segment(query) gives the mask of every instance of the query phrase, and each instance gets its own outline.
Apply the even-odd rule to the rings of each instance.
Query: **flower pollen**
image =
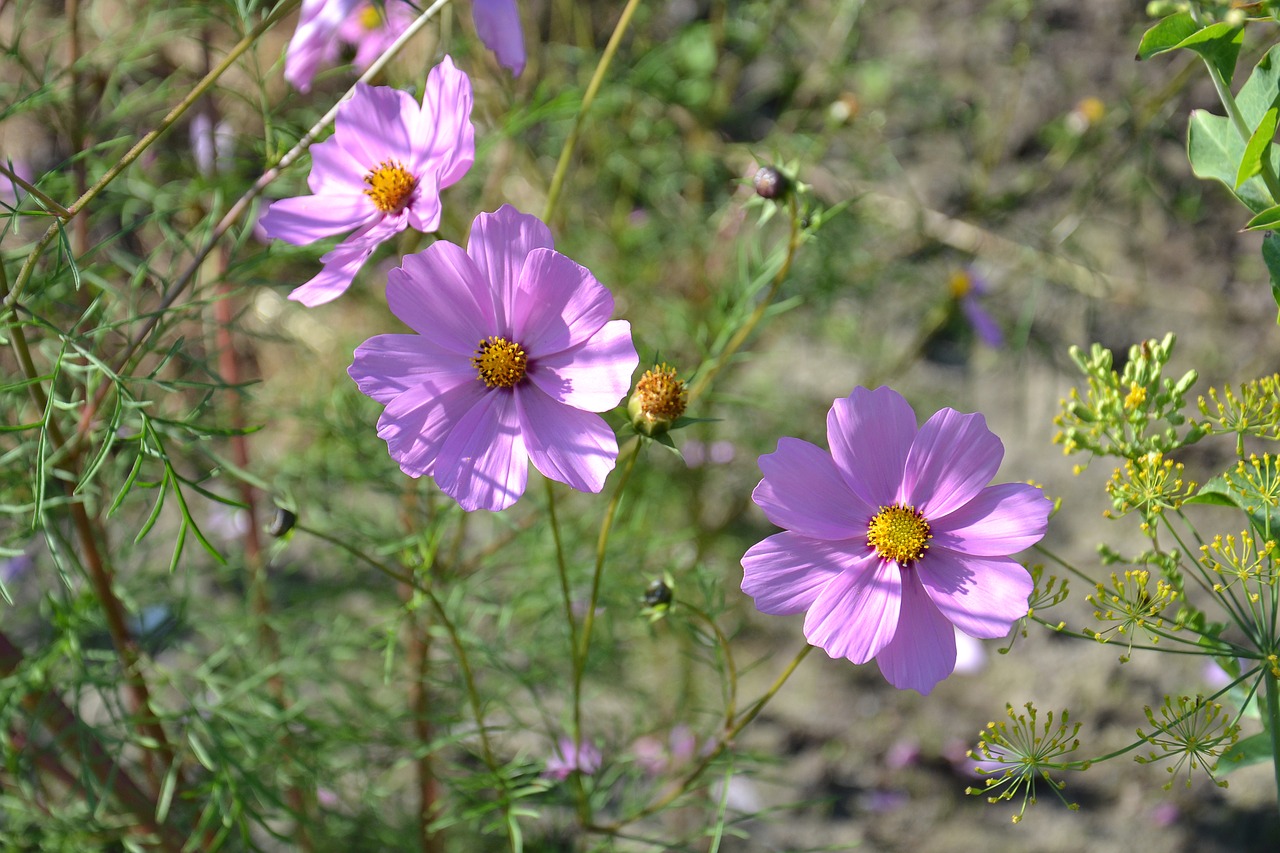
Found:
[[[366,30],[373,31],[383,26],[386,22],[385,16],[376,3],[369,3],[359,14],[359,19],[360,23]]]
[[[406,206],[418,181],[402,164],[389,160],[380,163],[378,167],[365,176],[364,181],[370,188],[364,191],[372,200],[376,208],[384,213],[391,214],[398,213]]]
[[[890,506],[882,506],[872,518],[867,528],[867,543],[882,559],[894,561],[905,566],[920,560],[928,548],[928,540],[932,538],[930,527],[922,513],[914,507],[895,504]]]
[[[648,416],[664,420],[673,421],[677,419],[684,413],[686,406],[686,393],[684,383],[676,378],[676,370],[664,363],[646,371],[636,385],[636,393],[640,400],[640,408]]]
[[[471,357],[471,362],[478,372],[478,377],[488,388],[511,388],[525,378],[527,367],[527,355],[519,344],[497,336],[491,336],[480,342],[475,356]]]

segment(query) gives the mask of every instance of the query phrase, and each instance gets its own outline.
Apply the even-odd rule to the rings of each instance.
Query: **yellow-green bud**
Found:
[[[651,437],[667,432],[686,409],[686,390],[683,382],[676,378],[676,370],[664,363],[646,371],[638,382],[627,406],[630,422],[637,432]]]

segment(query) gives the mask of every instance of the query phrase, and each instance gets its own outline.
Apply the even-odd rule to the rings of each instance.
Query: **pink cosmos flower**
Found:
[[[352,63],[358,71],[364,71],[415,21],[416,11],[404,0],[388,0],[380,4],[364,0],[303,0],[298,26],[286,50],[284,77],[289,83],[303,93],[308,92],[315,74],[321,66],[336,64],[344,44],[354,45],[357,49]]]
[[[344,232],[352,232],[321,259],[322,272],[292,292],[289,298],[313,307],[341,296],[377,245],[410,226],[427,233],[438,228],[441,213],[440,190],[461,180],[474,161],[474,129],[470,121],[472,94],[469,78],[447,58],[429,74],[421,107],[407,93],[392,88],[358,85],[354,97],[339,108],[332,137],[311,148],[313,167],[307,183],[314,194],[275,201],[260,221],[267,235],[298,246]]]
[[[638,359],[627,321],[611,320],[613,297],[588,270],[552,249],[551,233],[539,219],[508,206],[476,217],[466,250],[442,240],[403,260],[403,266],[390,272],[387,296],[391,310],[418,334],[390,334],[373,337],[357,348],[349,372],[362,392],[386,406],[377,429],[403,471],[413,477],[428,475],[466,510],[501,510],[513,504],[526,488],[528,461],[547,477],[582,491],[599,492],[615,463],[618,449],[614,432],[597,413],[612,409],[627,393]]]
[[[598,771],[602,765],[602,756],[598,748],[588,742],[580,745],[568,737],[561,737],[558,742],[553,756],[548,759],[544,775],[558,781],[563,781],[576,771],[586,775],[591,775]]]
[[[957,657],[953,625],[974,638],[1001,638],[1026,611],[1033,580],[1009,555],[1035,544],[1044,534],[1051,505],[1036,487],[1020,484],[988,486],[1003,457],[1003,446],[980,415],[942,409],[918,429],[912,408],[897,392],[883,386],[873,391],[858,387],[848,398],[836,400],[826,419],[830,452],[795,438],[781,438],[776,452],[759,458],[764,477],[752,496],[771,522],[786,529],[752,547],[743,558],[743,588],[762,612],[779,615],[807,612],[803,630],[809,643],[859,664],[875,658],[889,683],[925,694],[953,671]]]
[[[513,76],[520,77],[526,63],[526,55],[522,28],[516,0],[473,0],[473,18],[477,33],[484,45],[495,53],[500,64],[510,70]]]

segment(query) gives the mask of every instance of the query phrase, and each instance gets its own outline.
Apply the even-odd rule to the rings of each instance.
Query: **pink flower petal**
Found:
[[[955,634],[951,624],[932,602],[912,569],[903,573],[901,589],[901,613],[893,639],[878,653],[877,662],[881,671],[889,683],[900,689],[913,689],[927,696],[936,684],[951,674],[954,669],[956,658]]]
[[[557,402],[536,388],[522,383],[514,388],[516,410],[519,416],[519,428],[529,457],[538,471],[550,479],[564,483],[577,490],[594,493],[600,492],[609,473],[616,464],[618,445],[613,431],[603,419],[595,414],[578,410]]]
[[[613,313],[614,301],[612,296],[587,269],[554,250],[539,248],[532,251],[525,260],[515,301],[518,308],[509,315],[513,335],[533,358],[567,349],[587,340],[603,327]]]
[[[334,137],[356,162],[364,164],[366,172],[372,171],[384,162],[391,161],[404,166],[416,174],[422,158],[412,137],[409,129],[417,124],[421,106],[407,93],[390,87],[357,83],[354,96],[340,106],[336,116]]]
[[[854,493],[828,453],[815,445],[795,438],[784,437],[779,440],[776,452],[759,457],[759,465],[764,477],[753,493],[753,499],[773,524],[816,539],[835,540],[858,538],[865,544],[867,525],[874,511]]]
[[[762,612],[775,615],[791,615],[808,609],[831,580],[844,572],[870,571],[865,565],[866,547],[849,547],[849,543],[817,540],[786,531],[766,538],[749,549],[741,561],[744,572],[741,590],[754,599],[756,608]]]
[[[429,164],[440,188],[451,186],[463,177],[474,162],[474,127],[470,120],[473,102],[471,82],[468,76],[456,68],[451,58],[446,56],[429,74],[425,88],[421,110],[414,129],[414,142],[421,153],[421,163]]]
[[[408,389],[390,402],[379,419],[377,433],[388,445],[389,453],[407,475],[415,478],[434,474],[435,465],[445,441],[466,414],[478,407],[486,392],[483,384],[477,381],[466,381],[451,387],[423,385]]]
[[[950,408],[944,408],[935,414],[922,426],[913,443],[906,463],[905,474],[899,496],[901,502],[916,506],[929,519],[947,515],[974,498],[989,483],[998,470],[1003,454],[1003,444],[986,426],[985,418],[980,414],[962,414]]]
[[[467,247],[467,252],[485,280],[492,283],[498,328],[510,331],[509,307],[513,304],[526,258],[536,248],[553,248],[550,230],[535,216],[521,213],[510,205],[503,205],[496,212],[479,214],[473,223]]]
[[[838,574],[825,586],[809,609],[804,624],[804,635],[810,643],[824,649],[832,658],[845,657],[855,663],[863,663],[875,656],[892,640],[899,622],[899,610],[903,578],[897,564],[868,556],[863,562]]]
[[[629,390],[631,378],[638,364],[638,356],[631,337],[630,325],[626,320],[609,321],[589,340],[575,347],[541,357],[529,365],[527,378],[555,401],[589,412],[603,412],[615,408]]]
[[[348,150],[340,145],[333,136],[326,140],[311,147],[312,168],[308,178],[308,186],[315,195],[330,194],[352,196],[363,196],[368,210],[378,211],[372,201],[364,192],[370,187],[363,179],[373,170],[369,164],[356,160]]]
[[[440,449],[432,473],[441,490],[455,499],[464,510],[484,509],[497,512],[515,503],[525,490],[528,472],[528,456],[521,431],[514,393],[489,391],[457,423]]]
[[[304,0],[297,27],[286,50],[284,78],[302,93],[308,92],[315,73],[320,64],[331,62],[339,54],[335,36],[342,21],[352,12],[359,0]]]
[[[353,364],[347,370],[363,394],[385,405],[404,392],[425,385],[436,394],[469,380],[483,387],[467,357],[444,350],[420,335],[406,334],[383,334],[369,339],[355,349]]]
[[[417,332],[448,351],[469,357],[476,352],[479,342],[497,331],[488,284],[473,262],[459,246],[440,240],[421,252],[403,257],[402,267],[389,271],[387,294],[389,305],[395,315]]]
[[[1052,504],[1038,488],[1023,484],[1003,484],[985,488],[974,498],[949,515],[929,521],[934,537],[932,545],[976,556],[1006,556],[1024,550],[1039,541],[1045,533]]]
[[[259,221],[268,236],[295,245],[303,245],[361,227],[380,218],[381,214],[368,197],[362,194],[345,194],[347,195],[303,196],[274,201]]]
[[[483,43],[496,54],[500,63],[516,77],[520,76],[526,64],[526,56],[520,19],[516,0],[472,0],[473,18],[477,33]]]
[[[315,277],[292,291],[287,298],[311,308],[334,300],[346,291],[376,245],[362,242],[353,242],[349,239],[338,244],[335,248],[321,257],[322,269]]]
[[[1005,557],[976,557],[939,547],[931,547],[915,568],[930,598],[942,615],[966,633],[979,638],[998,638],[1007,635],[1013,623],[1028,613],[1028,598],[1035,586],[1027,570],[1015,561]]]
[[[890,388],[882,386],[873,391],[858,386],[848,398],[836,400],[828,414],[827,423],[828,440],[832,455],[851,488],[874,508],[891,504],[897,496],[909,451],[917,430],[914,412],[904,398]]]
[[[401,213],[412,227],[424,233],[431,233],[438,230],[443,208],[439,193],[440,188],[436,181],[436,177],[429,169],[418,174],[418,182],[414,190],[411,202]]]

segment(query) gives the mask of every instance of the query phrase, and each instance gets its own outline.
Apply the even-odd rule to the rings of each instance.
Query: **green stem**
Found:
[[[709,765],[731,745],[734,739],[749,723],[753,721],[784,685],[800,664],[815,647],[806,643],[763,695],[754,702],[745,714],[728,726],[714,748],[677,784],[661,797],[636,812],[613,823],[605,825],[591,825],[585,828],[614,836],[622,827],[660,811],[691,789]]]
[[[790,211],[791,229],[785,259],[774,278],[766,295],[757,305],[753,312],[706,369],[701,371],[687,394],[687,405],[691,407],[693,403],[707,388],[711,382],[732,356],[743,344],[760,322],[779,291],[781,285],[788,275],[801,240],[801,226],[797,201],[793,193],[790,199]]]
[[[621,15],[584,94],[572,128],[564,143],[550,184],[542,218],[544,222],[549,222],[555,212],[586,114],[593,102],[632,18],[641,0],[629,0]]]
[[[263,33],[296,7],[301,0],[286,0],[235,45],[227,54],[161,121],[158,126],[138,140],[130,150],[66,210],[67,215],[51,226],[28,255],[15,280],[12,292],[4,300],[4,306],[11,306],[18,300],[33,275],[38,258],[57,236],[62,222],[67,221],[82,213],[90,202],[94,199],[173,125],[195,102],[201,98],[234,63],[243,54],[252,47]]]
[[[1271,661],[1271,666],[1264,668],[1263,677],[1265,682],[1268,725],[1272,748],[1273,768],[1276,784],[1277,807],[1280,807],[1280,681],[1275,664]]]

